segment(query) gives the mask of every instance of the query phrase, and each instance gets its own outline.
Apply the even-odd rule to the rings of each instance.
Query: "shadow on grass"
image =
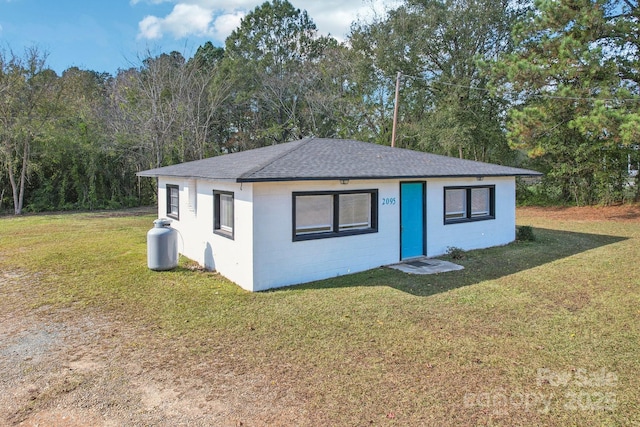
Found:
[[[564,258],[604,246],[627,240],[626,237],[592,234],[535,228],[536,242],[516,242],[503,246],[466,252],[465,260],[450,260],[464,266],[464,270],[428,275],[420,275],[405,273],[389,268],[383,267],[363,272],[315,282],[273,290],[274,293],[283,290],[323,289],[362,286],[386,286],[418,296],[428,296],[453,289],[495,279],[523,271]],[[438,258],[449,260],[446,256]]]

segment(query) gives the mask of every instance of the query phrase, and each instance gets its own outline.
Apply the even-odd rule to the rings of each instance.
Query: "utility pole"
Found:
[[[397,74],[395,93],[394,110],[392,130],[392,134],[391,147],[395,147],[397,119],[399,106],[399,92],[401,76],[401,72],[399,70]]]

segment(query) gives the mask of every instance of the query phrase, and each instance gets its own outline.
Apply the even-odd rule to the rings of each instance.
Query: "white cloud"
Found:
[[[198,5],[181,4],[177,4],[169,15],[163,19],[163,27],[178,38],[182,38],[191,34],[202,35],[206,35],[210,29],[209,25],[213,18],[213,12]]]
[[[213,24],[213,28],[212,32],[215,39],[222,42],[240,25],[242,19],[246,14],[243,12],[234,12],[221,15],[216,18]]]
[[[161,19],[154,16],[146,16],[143,20],[139,22],[139,33],[138,37],[148,39],[158,39],[162,37],[162,23]]]
[[[173,9],[166,17],[146,16],[139,24],[139,31],[138,38],[145,39],[159,39],[167,35],[171,35],[177,39],[193,36],[208,36],[217,41],[223,42],[230,33],[240,25],[241,19],[250,11],[262,4],[265,0],[130,0],[132,4],[144,1],[148,3],[157,4],[168,1],[172,1],[176,3]],[[387,7],[393,7],[398,4],[400,0],[290,0],[294,7],[307,11],[310,17],[316,24],[320,34],[330,34],[342,41],[348,33],[351,25],[357,19],[369,19],[377,14],[383,14]]]
[[[202,7],[198,5],[180,3],[175,5],[171,13],[164,18],[160,18],[155,16],[146,16],[139,24],[139,38],[150,39],[158,39],[169,33],[178,39],[193,35],[203,36],[212,34],[210,24],[213,19],[213,11]]]
[[[383,15],[388,8],[393,8],[399,4],[399,0],[326,0],[321,2],[312,0],[304,0],[292,4],[301,9],[306,9],[311,19],[315,22],[318,29],[321,34],[330,34],[339,40],[343,40],[350,30],[351,24],[359,20],[367,21],[374,17]]]

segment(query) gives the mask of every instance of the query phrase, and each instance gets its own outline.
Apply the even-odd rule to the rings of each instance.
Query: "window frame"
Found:
[[[214,207],[213,224],[213,233],[234,240],[235,232],[235,196],[233,191],[213,190]],[[222,216],[221,205],[221,195],[231,196],[231,230],[226,230],[221,223]]]
[[[443,189],[443,220],[445,225],[452,224],[490,220],[495,219],[495,185],[478,185],[476,186],[445,186]],[[447,198],[447,191],[451,190],[464,190],[464,206],[465,210],[462,217],[451,218],[447,218],[448,213],[446,204]],[[473,203],[472,196],[474,189],[487,189],[489,192],[489,205],[487,214],[481,215],[473,215],[472,212]]]
[[[302,241],[367,234],[378,232],[378,189],[364,189],[360,190],[328,191],[302,191],[292,192],[292,241]],[[302,234],[297,234],[297,229],[296,198],[306,196],[332,196],[332,218],[331,231],[314,232]],[[370,226],[366,228],[358,228],[340,229],[340,208],[339,203],[340,199],[340,195],[348,195],[351,194],[370,194],[370,207],[369,218]]]
[[[180,189],[179,185],[173,184],[166,184],[166,213],[167,217],[179,220],[180,206]],[[176,192],[176,209],[177,213],[172,213],[172,205],[171,201],[172,197],[172,192],[174,189]]]

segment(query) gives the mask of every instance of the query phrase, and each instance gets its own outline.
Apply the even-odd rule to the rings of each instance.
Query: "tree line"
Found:
[[[629,171],[640,163],[639,14],[636,0],[536,0],[525,5],[505,0],[408,0],[383,15],[366,22],[354,22],[346,42],[320,35],[311,17],[285,0],[271,0],[252,10],[220,48],[207,41],[190,59],[177,52],[154,54],[146,52],[137,66],[120,70],[114,75],[71,67],[59,76],[46,65],[47,53],[31,46],[19,53],[8,47],[0,52],[0,211],[34,211],[119,208],[151,203],[155,196],[154,182],[135,177],[141,170],[289,141],[309,136],[351,138],[388,145],[391,138],[396,81],[399,77],[399,111],[396,146],[509,165],[531,167],[546,173],[541,184],[522,183],[518,196],[528,201],[583,204],[614,203],[640,197],[638,181],[631,181]]]

